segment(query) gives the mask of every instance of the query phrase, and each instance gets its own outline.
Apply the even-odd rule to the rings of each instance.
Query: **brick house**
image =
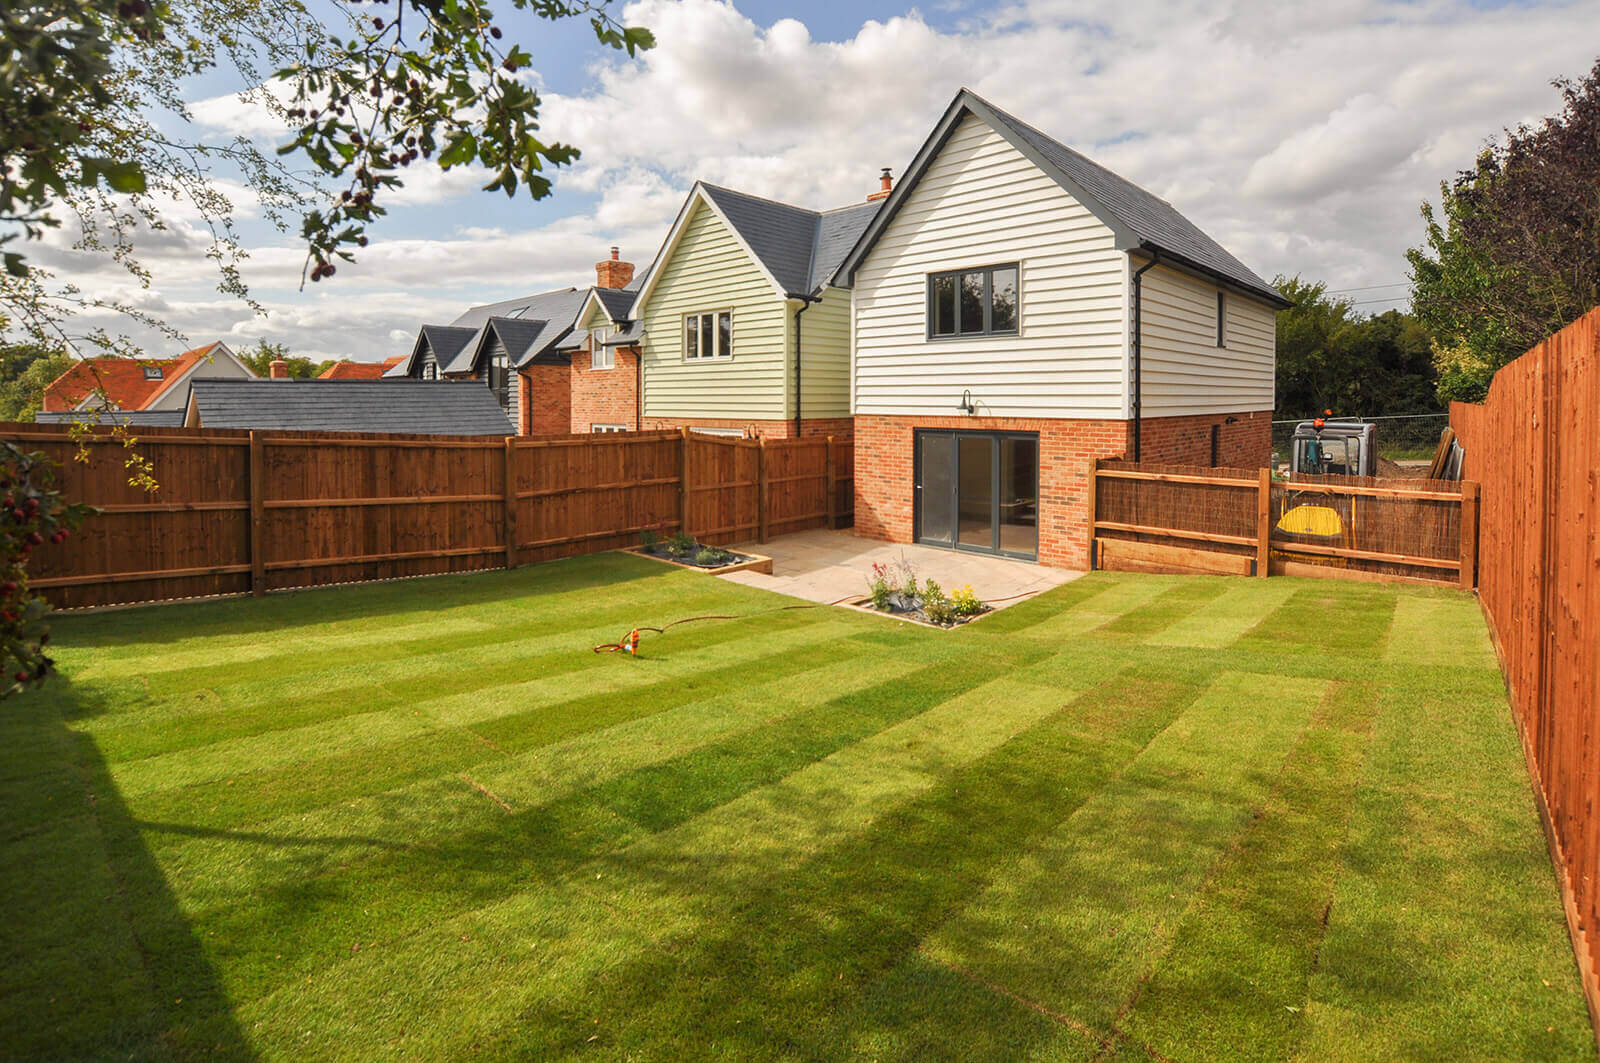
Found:
[[[688,426],[713,433],[786,437],[802,434],[850,435],[850,295],[830,282],[837,265],[881,206],[882,196],[835,210],[815,211],[698,182],[691,190],[627,315],[642,362],[639,426],[645,429]]]
[[[1276,312],[1289,305],[1276,291],[1165,202],[965,90],[957,95],[876,217],[841,262],[832,284],[852,292],[852,408],[855,418],[855,527],[864,536],[1022,557],[1050,565],[1082,567],[1087,559],[1086,475],[1091,458],[1137,456],[1142,460],[1255,467],[1268,461],[1274,392]]]
[[[591,431],[590,419],[604,415],[606,426],[637,427],[636,415],[617,419],[636,385],[629,385],[622,374],[591,373],[591,339],[580,319],[598,291],[618,315],[632,302],[635,292],[621,290],[632,278],[633,264],[621,261],[614,247],[611,258],[596,264],[598,286],[587,288],[569,287],[470,308],[448,325],[422,325],[410,352],[384,374],[385,378],[467,382],[488,387],[520,435],[554,435]]]
[[[571,430],[575,433],[638,430],[641,416],[641,329],[629,314],[637,292],[625,286],[633,281],[634,265],[617,261],[617,250],[612,248],[612,259],[597,264],[597,284],[579,315],[578,325],[586,337],[583,346],[571,352],[572,388]]]
[[[74,413],[95,411],[142,415],[131,419],[143,424],[181,424],[190,382],[197,379],[255,379],[255,372],[220,341],[184,352],[175,358],[155,359],[106,356],[78,361],[46,387],[41,402],[40,421],[68,421]]]

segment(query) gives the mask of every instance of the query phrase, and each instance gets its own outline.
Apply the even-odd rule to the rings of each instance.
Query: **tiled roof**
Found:
[[[880,207],[882,201],[873,201],[825,212],[814,211],[701,182],[700,187],[787,294],[809,294],[830,280],[839,263]]]
[[[404,360],[404,356],[395,356],[380,363],[362,362],[343,360],[336,362],[319,374],[318,379],[377,379]]]
[[[512,424],[490,391],[482,386],[413,380],[231,380],[204,379],[191,384],[191,403],[198,412],[200,426],[209,428],[471,435],[512,435]]]
[[[969,113],[985,123],[1077,199],[1114,232],[1118,250],[1157,252],[1282,307],[1288,305],[1283,296],[1166,202],[963,88],[956,96],[877,217],[868,226],[836,270],[836,284],[850,284],[852,274],[932,162],[954,127]]]
[[[186,352],[173,359],[140,359],[106,356],[76,362],[45,389],[42,405],[46,411],[71,410],[97,390],[104,392],[104,398],[93,405],[105,404],[121,410],[140,410],[163,392],[182,374],[208,355],[217,344],[213,343]],[[146,371],[153,368],[160,371],[160,375],[152,377]]]

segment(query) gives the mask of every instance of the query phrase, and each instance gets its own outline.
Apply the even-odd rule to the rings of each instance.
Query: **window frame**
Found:
[[[495,348],[490,350],[486,375],[489,388],[503,409],[511,410],[511,377],[513,373],[510,363],[509,353],[503,344],[498,344],[498,354]],[[498,383],[496,377],[498,371],[499,377]]]
[[[734,356],[732,350],[724,351],[720,320],[725,315],[728,320],[728,347],[734,346],[735,313],[732,306],[682,314],[679,334],[682,345],[681,360],[686,364],[730,361]],[[690,319],[696,320],[696,336],[705,336],[703,319],[710,319],[711,336],[717,352],[709,355],[703,353],[689,354],[687,338]]]
[[[1220,349],[1226,349],[1226,335],[1225,330],[1226,316],[1225,292],[1219,288],[1216,294],[1216,327],[1215,346]]]
[[[149,380],[160,380],[164,379],[164,369],[159,366],[148,365],[143,368],[144,375],[144,379]]]
[[[614,330],[604,327],[590,331],[591,348],[590,353],[590,369],[597,371],[607,371],[615,368],[615,348],[606,346],[605,341]]]
[[[1010,261],[935,271],[925,274],[925,340],[933,341],[967,340],[990,337],[1019,337],[1021,333],[1022,301],[1022,272],[1020,260]],[[1016,274],[1015,325],[1009,329],[997,330],[992,327],[994,285],[994,273],[1011,269]],[[962,331],[961,294],[962,276],[982,272],[984,279],[982,328],[976,331]],[[947,333],[936,332],[937,309],[935,302],[936,283],[947,278],[953,280],[952,293],[954,301],[952,321],[954,331]]]
[[[591,423],[590,434],[597,434],[622,433],[629,430],[626,425],[615,424]]]

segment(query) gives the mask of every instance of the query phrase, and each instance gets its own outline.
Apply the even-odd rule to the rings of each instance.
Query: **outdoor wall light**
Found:
[[[960,401],[957,407],[969,416],[975,414],[975,405],[972,399],[970,390],[964,390]]]

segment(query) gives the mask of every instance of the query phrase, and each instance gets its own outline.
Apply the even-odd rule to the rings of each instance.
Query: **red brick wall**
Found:
[[[910,542],[913,534],[914,459],[913,438],[915,428],[1036,432],[1039,437],[1039,561],[1057,567],[1082,568],[1087,566],[1086,478],[1091,458],[1123,456],[1129,445],[1129,426],[1127,421],[1010,418],[957,416],[932,418],[864,415],[855,418],[855,529],[859,535],[895,542]]]
[[[1267,466],[1271,450],[1271,410],[1240,414],[1214,414],[1146,419],[1142,425],[1141,458],[1149,462],[1211,466],[1211,425],[1221,425],[1217,466],[1253,469]],[[1230,418],[1234,420],[1233,424],[1224,423]]]
[[[571,370],[571,408],[570,431],[574,433],[589,433],[595,424],[623,425],[631,430],[637,427],[638,398],[638,347],[615,348],[613,369],[591,369],[591,352],[587,350],[573,352]]]
[[[572,389],[572,368],[567,365],[532,365],[518,371],[521,419],[519,435],[567,435],[571,429]]]
[[[641,430],[675,429],[684,426],[719,429],[740,429],[751,435],[775,439],[795,437],[793,420],[692,418],[645,418]],[[838,441],[850,440],[853,436],[855,419],[847,417],[830,419],[816,418],[802,419],[801,436],[832,435]]]

